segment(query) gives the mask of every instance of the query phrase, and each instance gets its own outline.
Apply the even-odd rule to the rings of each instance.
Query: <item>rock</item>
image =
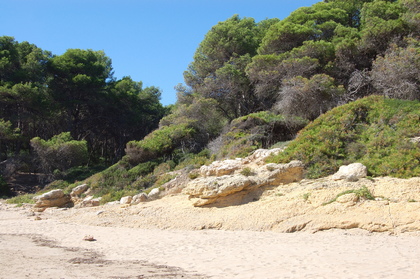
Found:
[[[234,194],[241,191],[253,191],[261,187],[266,186],[277,185],[283,183],[287,183],[299,181],[303,178],[304,165],[299,161],[293,161],[287,164],[271,164],[268,168],[264,166],[257,167],[252,169],[253,176],[236,175],[210,176],[198,178],[189,182],[183,191],[183,193],[189,195],[189,199],[193,202],[194,206],[200,206],[216,202],[219,198]]]
[[[260,185],[277,185],[282,183],[284,184],[288,183],[297,182],[303,179],[304,171],[304,164],[300,161],[291,161],[290,163],[284,164],[274,164],[272,163],[267,165],[257,172]]]
[[[138,204],[138,203],[147,201],[148,197],[145,193],[142,193],[138,194],[134,196],[133,197],[133,198],[131,202],[131,204]]]
[[[133,198],[132,196],[124,196],[126,197],[122,197],[120,200],[120,204],[130,204]]]
[[[254,151],[250,156],[246,157],[243,161],[244,164],[253,163],[261,165],[261,164],[265,164],[265,159],[272,155],[275,155],[283,151],[283,149],[281,148],[275,148],[273,149],[259,149]]]
[[[70,196],[65,194],[64,194],[63,190],[59,189],[57,189],[43,194],[39,196],[34,197],[35,203],[34,207],[39,209],[38,211],[43,209],[44,210],[49,207],[60,207],[68,205],[71,201]]]
[[[347,203],[354,204],[359,200],[359,196],[357,194],[353,193],[349,193],[349,194],[342,195],[337,198],[336,201],[340,203]]]
[[[193,197],[198,197],[204,199],[210,199],[218,197],[226,196],[234,193],[240,191],[249,186],[253,183],[248,177],[240,176],[229,176],[225,175],[227,176],[202,178],[198,178],[190,182],[184,190],[183,192]]]
[[[415,138],[410,138],[409,142],[410,141],[412,143],[416,144],[420,144],[420,137],[413,137]]]
[[[88,189],[90,187],[86,184],[82,184],[80,185],[79,185],[74,188],[73,189],[71,193],[70,194],[71,197],[78,197]]]
[[[75,208],[90,207],[95,207],[100,205],[100,202],[101,198],[93,198],[93,196],[89,196],[85,198],[80,202],[81,203],[76,204]]]
[[[148,199],[157,199],[159,197],[160,193],[160,192],[159,188],[156,188],[152,189],[148,195],[147,194]]]
[[[367,176],[367,167],[360,163],[354,163],[349,165],[340,167],[337,173],[335,173],[332,177],[333,180],[339,180],[343,179],[349,181],[356,181],[361,178],[363,178]]]
[[[236,170],[240,169],[241,168],[243,164],[242,159],[238,158],[239,159],[232,160],[216,161],[212,162],[209,166],[205,166],[205,165],[200,168],[200,174],[203,176],[219,176],[231,174]]]
[[[96,212],[96,215],[99,215],[105,212],[104,210],[100,210]]]

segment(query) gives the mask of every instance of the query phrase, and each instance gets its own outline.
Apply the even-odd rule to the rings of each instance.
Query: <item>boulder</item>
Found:
[[[44,210],[49,207],[62,207],[68,205],[71,201],[70,196],[65,194],[62,189],[57,189],[43,194],[39,196],[34,197],[35,203],[34,207],[39,209],[43,209]]]
[[[120,204],[130,204],[133,198],[132,196],[124,196],[126,197],[122,197],[120,200]]]
[[[145,193],[141,193],[136,195],[132,198],[131,204],[138,204],[138,203],[147,201],[148,197]]]
[[[71,197],[78,197],[88,189],[90,187],[86,184],[83,184],[79,185],[72,189],[72,192],[70,194]]]
[[[159,198],[160,192],[159,188],[154,188],[154,190],[153,188],[147,196],[148,196],[148,199],[155,199]]]
[[[95,207],[100,205],[101,198],[94,198],[93,196],[89,196],[85,198],[80,202],[76,205],[75,204],[75,208],[90,207]]]
[[[335,173],[332,177],[333,180],[346,180],[352,182],[356,181],[361,178],[363,178],[367,176],[367,167],[360,163],[354,163],[352,164],[340,167],[337,173]]]

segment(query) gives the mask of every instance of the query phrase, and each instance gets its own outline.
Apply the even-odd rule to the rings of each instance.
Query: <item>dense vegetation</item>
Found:
[[[126,143],[131,140],[140,139],[156,128],[160,119],[165,113],[166,109],[160,104],[160,90],[155,87],[142,88],[142,82],[135,82],[129,76],[119,80],[113,79],[111,60],[101,51],[70,49],[60,56],[56,56],[27,42],[18,43],[12,37],[0,37],[0,162],[2,162],[3,175],[10,176],[17,170],[43,172],[49,180],[57,177],[54,173],[62,173],[71,167],[89,164],[91,165],[116,163],[123,155]],[[56,141],[57,137],[64,132],[68,139],[74,139],[73,146],[79,141],[83,144],[83,156],[75,155],[75,149],[67,145],[67,152],[60,150],[57,154],[58,147],[47,147],[49,140]],[[62,163],[71,159],[72,163]]]
[[[318,177],[328,175],[338,170],[339,166],[355,162],[359,162],[367,166],[370,176],[384,176],[407,177],[420,176],[420,147],[419,142],[413,139],[420,137],[420,102],[385,98],[381,96],[370,96],[333,109],[306,126],[284,152],[270,159],[271,162],[288,162],[294,158],[303,161],[306,165],[309,177]]]
[[[141,83],[132,81],[129,77],[118,80],[113,79],[110,59],[104,53],[90,50],[69,50],[61,56],[55,56],[28,43],[18,43],[8,36],[0,39],[0,130],[1,160],[32,152],[63,132],[70,132],[69,142],[86,141],[89,163],[96,164],[102,160],[112,164],[121,158],[119,162],[100,174],[94,182],[98,189],[113,189],[121,194],[130,189],[137,191],[158,184],[159,174],[183,167],[196,167],[216,158],[244,156],[253,150],[293,139],[297,132],[310,121],[315,121],[299,137],[288,150],[288,159],[299,158],[309,164],[311,177],[332,172],[339,164],[359,160],[368,165],[372,175],[387,175],[408,176],[417,174],[417,169],[412,166],[419,159],[412,147],[384,144],[388,151],[368,152],[370,157],[362,157],[362,153],[373,148],[379,149],[377,130],[369,127],[395,121],[391,114],[409,117],[417,114],[399,114],[397,108],[416,106],[420,98],[420,3],[416,0],[326,0],[309,7],[299,8],[284,19],[267,19],[257,23],[251,18],[241,18],[237,15],[215,25],[206,35],[193,56],[193,60],[184,74],[185,84],[176,85],[178,100],[168,111],[159,104],[159,92],[155,87],[143,89]],[[343,121],[350,121],[359,114],[345,111],[349,106],[334,110],[318,121],[319,116],[338,106],[352,102],[370,95],[381,95],[382,99],[376,97],[352,104],[356,107],[365,102],[373,102],[365,109],[380,116],[371,115],[350,130]],[[383,126],[379,136],[416,136],[413,126],[419,126],[419,119],[414,117],[407,127],[392,134],[393,126]],[[325,132],[317,150],[309,142],[305,155],[299,149],[303,138],[316,135],[316,129]],[[402,150],[410,165],[394,166],[399,159],[387,157],[391,153]],[[58,164],[43,170],[63,175],[66,171]],[[326,117],[334,118],[333,114],[337,114],[337,123],[315,126]],[[382,98],[404,99],[414,101],[406,105],[397,101],[387,101]],[[382,159],[390,160],[388,166],[375,164]],[[47,149],[40,151],[35,152],[39,161]],[[389,111],[380,111],[377,106],[387,106]],[[357,132],[366,135],[359,139]],[[101,194],[112,193],[102,190]]]

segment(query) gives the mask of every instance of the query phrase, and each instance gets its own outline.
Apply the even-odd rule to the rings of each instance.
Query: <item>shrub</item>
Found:
[[[348,190],[340,193],[333,199],[327,202],[322,204],[323,205],[327,205],[332,203],[336,201],[338,197],[348,194],[353,193],[355,193],[359,198],[363,198],[369,200],[375,200],[375,198],[373,195],[366,186],[363,186],[362,188],[354,190]]]
[[[245,167],[245,168],[241,170],[240,174],[244,175],[245,176],[250,176],[254,175],[254,173],[251,168],[247,167]]]
[[[195,132],[196,131],[187,124],[184,123],[180,124],[161,127],[148,135],[142,141],[131,141],[128,143],[125,151],[131,164],[136,164],[159,158],[160,156],[168,155],[177,148],[182,147],[183,143],[188,140],[191,140]]]
[[[45,174],[52,175],[56,169],[56,173],[60,173],[67,170],[72,167],[79,166],[86,164],[88,160],[87,142],[83,140],[79,141],[73,140],[68,131],[55,136],[46,141],[38,137],[31,139],[31,145],[35,152],[41,169]]]
[[[268,162],[284,163],[293,160],[300,160],[306,164],[308,170],[307,177],[315,178],[335,173],[341,165],[356,162],[364,164],[368,169],[370,175],[377,176],[409,177],[420,175],[420,145],[410,142],[409,138],[420,136],[419,126],[420,122],[420,103],[416,101],[410,101],[391,99],[378,96],[370,96],[334,109],[321,116],[300,131],[296,139],[288,145],[285,151],[269,158]]]
[[[34,194],[23,194],[25,195],[21,195],[8,199],[6,202],[9,204],[16,204],[17,206],[21,206],[25,203],[30,204],[34,204],[35,202],[33,199],[33,197],[36,195]]]
[[[227,132],[223,134],[209,145],[209,147],[215,155],[216,153],[218,158],[225,158],[246,157],[253,151],[259,148],[267,148],[277,142],[293,139],[298,131],[304,127],[307,123],[307,121],[296,117],[286,117],[266,111],[260,111],[262,112],[253,113],[233,120],[229,126]]]

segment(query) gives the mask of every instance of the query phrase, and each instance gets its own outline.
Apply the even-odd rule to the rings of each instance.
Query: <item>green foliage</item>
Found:
[[[245,176],[250,176],[254,175],[254,173],[251,168],[247,167],[246,167],[242,169],[240,173],[241,174]]]
[[[185,142],[191,139],[195,132],[196,131],[187,124],[182,123],[175,125],[165,126],[151,133],[142,140],[140,141],[132,141],[127,144],[126,151],[130,161],[133,164],[140,163],[155,159],[169,154],[177,148],[181,148]]]
[[[269,162],[288,162],[295,159],[304,162],[308,170],[308,177],[314,178],[331,174],[338,170],[339,166],[355,162],[359,162],[367,166],[370,175],[377,176],[412,177],[420,175],[420,147],[408,139],[420,135],[418,130],[420,119],[420,105],[418,101],[408,101],[389,99],[378,96],[371,96],[336,108],[323,115],[301,130],[295,140],[291,142],[285,151],[271,158]]]
[[[209,147],[218,158],[225,158],[246,157],[253,151],[259,148],[267,148],[278,141],[291,140],[297,132],[306,125],[306,121],[302,119],[293,117],[285,117],[281,115],[277,115],[271,112],[265,111],[254,113],[233,120],[229,126],[229,129],[217,139],[210,144]]]
[[[65,132],[58,135],[54,136],[49,140],[44,140],[38,137],[32,139],[31,144],[36,154],[40,164],[40,168],[47,174],[53,174],[56,169],[60,172],[65,171],[72,167],[79,166],[86,164],[88,159],[87,143],[84,140],[80,141],[73,140],[69,132]]]
[[[348,190],[340,193],[333,199],[329,201],[322,204],[324,206],[332,203],[336,201],[338,197],[348,194],[353,193],[357,195],[357,197],[362,198],[369,200],[375,200],[375,198],[366,186],[363,186],[362,188],[354,190]]]
[[[23,195],[19,195],[11,198],[6,201],[6,203],[11,204],[17,204],[15,205],[19,207],[22,206],[24,204],[34,204],[35,202],[33,198],[34,196],[35,198],[35,194],[25,194]]]

